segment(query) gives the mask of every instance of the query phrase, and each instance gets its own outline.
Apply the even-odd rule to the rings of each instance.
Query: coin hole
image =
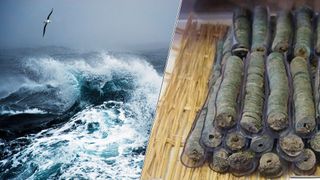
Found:
[[[306,52],[305,51],[304,49],[300,49],[299,52],[300,55],[304,56]]]
[[[273,161],[269,159],[268,161],[267,159],[267,163],[271,163]]]
[[[305,128],[307,128],[307,123],[304,123],[303,126]]]
[[[209,137],[209,139],[213,139],[214,137],[214,135],[210,134]]]
[[[234,142],[238,142],[240,140],[236,137],[231,140]]]
[[[263,147],[263,144],[259,144],[258,147]]]
[[[304,159],[305,162],[309,161],[307,160],[309,159]]]

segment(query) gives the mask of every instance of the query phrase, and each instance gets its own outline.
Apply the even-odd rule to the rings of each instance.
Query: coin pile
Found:
[[[271,16],[267,7],[258,6],[252,10],[237,8],[233,15],[233,22],[224,38],[217,43],[216,57],[209,83],[209,93],[202,109],[195,119],[193,127],[186,141],[181,157],[181,162],[188,167],[198,167],[204,165],[206,161],[212,170],[221,173],[229,172],[237,176],[243,176],[258,171],[260,175],[270,178],[280,177],[286,169],[291,169],[296,175],[311,175],[315,173],[317,158],[320,158],[320,133],[318,124],[320,105],[320,69],[317,56],[320,52],[320,21],[317,14],[311,8],[303,6],[291,11],[285,10],[278,12],[276,16]]]

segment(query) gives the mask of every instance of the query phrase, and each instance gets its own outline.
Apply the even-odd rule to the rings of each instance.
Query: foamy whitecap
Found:
[[[32,109],[21,110],[23,111],[8,110],[4,110],[0,111],[0,115],[9,115],[24,114],[46,114],[47,112],[43,110],[36,108],[30,108]]]
[[[79,59],[77,60],[65,62],[59,61],[52,58],[46,59],[33,59],[25,63],[29,71],[35,73],[39,78],[33,80],[38,83],[48,83],[53,86],[61,87],[61,94],[68,102],[70,99],[69,94],[73,98],[79,96],[79,87],[81,83],[79,76],[99,81],[102,84],[112,79],[114,73],[125,77],[127,76],[133,79],[134,84],[130,98],[124,102],[111,100],[97,105],[92,105],[88,104],[86,108],[75,114],[69,121],[62,125],[57,127],[43,130],[36,134],[23,137],[29,141],[28,145],[14,148],[13,154],[0,161],[0,170],[6,170],[0,174],[0,178],[31,179],[68,179],[73,178],[96,179],[139,179],[143,163],[145,149],[159,93],[161,82],[161,78],[153,68],[153,67],[144,60],[136,57],[121,59],[121,57],[114,57],[103,51],[94,63]]]

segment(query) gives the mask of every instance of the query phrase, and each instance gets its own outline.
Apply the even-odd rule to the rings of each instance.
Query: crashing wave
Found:
[[[46,128],[42,127],[40,131],[18,138],[9,140],[0,140],[0,179],[52,179],[61,178],[110,179],[138,179],[141,171],[147,139],[151,124],[161,84],[161,77],[151,65],[144,60],[134,56],[122,58],[113,56],[108,53],[101,53],[94,59],[89,60],[78,59],[63,61],[52,58],[32,58],[25,61],[22,66],[29,84],[22,84],[20,88],[0,100],[0,106],[3,110],[0,116],[0,128],[2,119],[8,118],[15,119],[15,123],[29,120],[33,120],[33,124],[40,122],[46,124]],[[64,123],[51,124],[47,122],[62,118]]]

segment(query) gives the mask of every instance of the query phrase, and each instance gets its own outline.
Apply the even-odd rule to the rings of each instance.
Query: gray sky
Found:
[[[0,0],[0,48],[33,47],[46,46],[50,45],[63,46],[79,49],[103,49],[118,50],[149,49],[163,47],[168,47],[171,37],[180,1],[181,0]],[[47,16],[52,7],[54,11],[51,17],[52,23],[48,25],[46,35],[42,38],[43,21]]]

